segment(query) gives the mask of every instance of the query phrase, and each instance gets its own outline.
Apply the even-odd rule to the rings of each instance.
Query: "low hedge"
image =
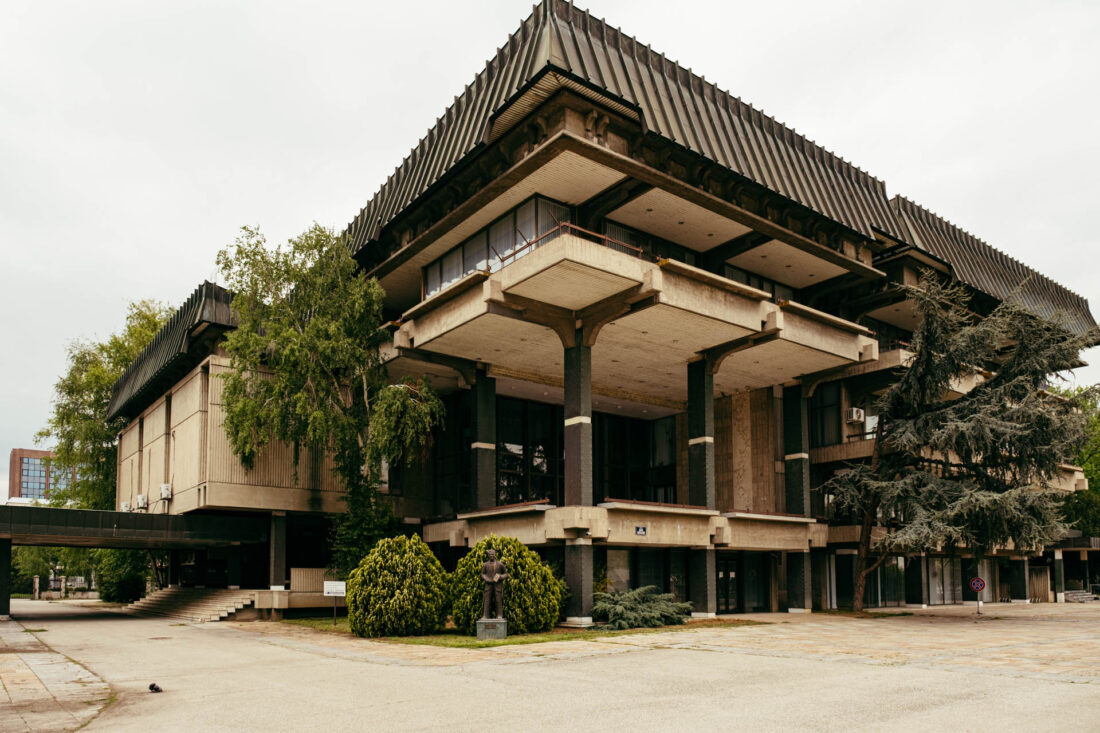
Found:
[[[465,634],[475,634],[477,619],[481,617],[484,582],[480,579],[481,566],[487,559],[488,549],[495,549],[498,559],[506,566],[509,576],[504,582],[504,617],[507,621],[509,635],[551,630],[558,618],[564,583],[555,577],[550,567],[535,553],[515,538],[492,535],[481,540],[460,560],[452,577],[453,619],[455,626]]]
[[[445,571],[430,549],[419,537],[415,536],[382,539],[349,575],[346,598],[350,628],[356,635],[369,637],[423,635],[439,631],[446,621],[449,582]]]

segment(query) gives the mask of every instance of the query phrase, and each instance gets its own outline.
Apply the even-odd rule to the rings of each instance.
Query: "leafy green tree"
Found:
[[[1056,399],[1047,389],[1055,375],[1077,365],[1081,350],[1096,342],[1097,333],[1074,335],[1053,321],[1038,319],[1013,302],[1004,302],[985,318],[975,318],[967,308],[967,297],[961,286],[942,284],[929,274],[907,292],[921,317],[913,339],[914,357],[879,400],[879,420],[871,462],[845,470],[825,485],[838,515],[854,518],[860,525],[853,606],[861,611],[867,576],[894,553],[966,547],[980,555],[1012,540],[1021,549],[1037,549],[1058,539],[1065,532],[1054,491],[1041,490],[1054,482],[1061,463],[1072,457],[1085,440],[1085,417],[1078,411],[1086,393]],[[958,399],[948,398],[952,385],[984,367],[994,374]],[[875,524],[885,524],[887,531],[881,539],[871,540]]]
[[[445,623],[449,604],[449,582],[447,574],[428,546],[416,535],[381,539],[349,576],[347,601],[350,627],[356,635],[369,637],[423,635],[439,631]]]
[[[144,596],[149,568],[149,554],[144,550],[103,549],[95,551],[97,568],[97,586],[101,600],[118,603],[130,603]]]
[[[1070,493],[1065,499],[1063,505],[1063,514],[1067,523],[1075,529],[1080,530],[1085,536],[1100,537],[1100,400],[1097,396],[1095,385],[1091,387],[1078,387],[1060,392],[1063,396],[1080,397],[1080,407],[1087,421],[1086,433],[1087,439],[1084,445],[1078,452],[1075,459],[1076,465],[1081,466],[1090,486],[1087,491]]]
[[[103,341],[81,340],[72,342],[68,348],[68,368],[55,385],[51,414],[45,427],[37,435],[38,442],[50,442],[55,455],[49,462],[49,471],[72,477],[69,486],[51,490],[49,502],[56,506],[69,504],[88,509],[114,509],[117,462],[117,435],[126,423],[125,418],[107,419],[107,412],[112,386],[137,356],[151,341],[171,314],[171,310],[159,302],[143,300],[129,304],[125,323],[122,330]]]
[[[503,590],[504,618],[508,621],[509,633],[521,634],[550,630],[559,617],[561,597],[565,590],[565,583],[554,576],[552,569],[534,552],[516,538],[490,535],[477,543],[459,562],[452,576],[453,620],[456,627],[466,634],[475,634],[476,622],[482,612],[482,593],[484,586],[480,576],[482,564],[487,560],[487,551],[492,548],[508,571]]]
[[[270,248],[257,228],[243,228],[235,243],[217,255],[225,285],[232,291],[239,326],[227,336],[225,347],[234,367],[225,376],[226,431],[234,451],[246,466],[251,466],[258,452],[273,441],[283,441],[296,447],[334,451],[335,472],[346,489],[347,512],[334,518],[334,567],[344,575],[366,554],[375,540],[391,531],[394,521],[376,498],[381,461],[411,461],[428,450],[433,427],[440,422],[444,407],[425,380],[408,380],[389,385],[379,347],[390,339],[383,326],[383,291],[376,279],[366,277],[359,269],[342,237],[317,224],[285,245]]]

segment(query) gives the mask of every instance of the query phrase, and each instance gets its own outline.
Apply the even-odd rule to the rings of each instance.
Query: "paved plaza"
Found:
[[[73,729],[89,721],[87,730],[376,730],[548,730],[552,729],[677,730],[736,725],[752,729],[873,730],[944,727],[959,729],[1095,730],[1100,714],[1100,605],[988,605],[979,619],[972,606],[916,611],[910,616],[859,618],[833,614],[752,616],[766,625],[699,629],[470,650],[371,642],[290,625],[263,622],[192,625],[168,620],[135,618],[79,604],[14,601],[13,620],[0,630],[0,731]],[[149,694],[148,683],[157,682],[165,692]]]

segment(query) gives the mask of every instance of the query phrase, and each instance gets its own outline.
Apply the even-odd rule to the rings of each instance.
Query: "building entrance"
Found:
[[[718,552],[716,558],[717,613],[742,613],[765,612],[770,610],[770,584],[769,559],[767,553],[749,552]]]

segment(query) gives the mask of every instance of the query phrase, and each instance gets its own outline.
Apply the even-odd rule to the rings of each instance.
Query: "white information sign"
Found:
[[[323,582],[323,592],[324,596],[342,597],[346,596],[346,581],[327,581],[327,580]]]

